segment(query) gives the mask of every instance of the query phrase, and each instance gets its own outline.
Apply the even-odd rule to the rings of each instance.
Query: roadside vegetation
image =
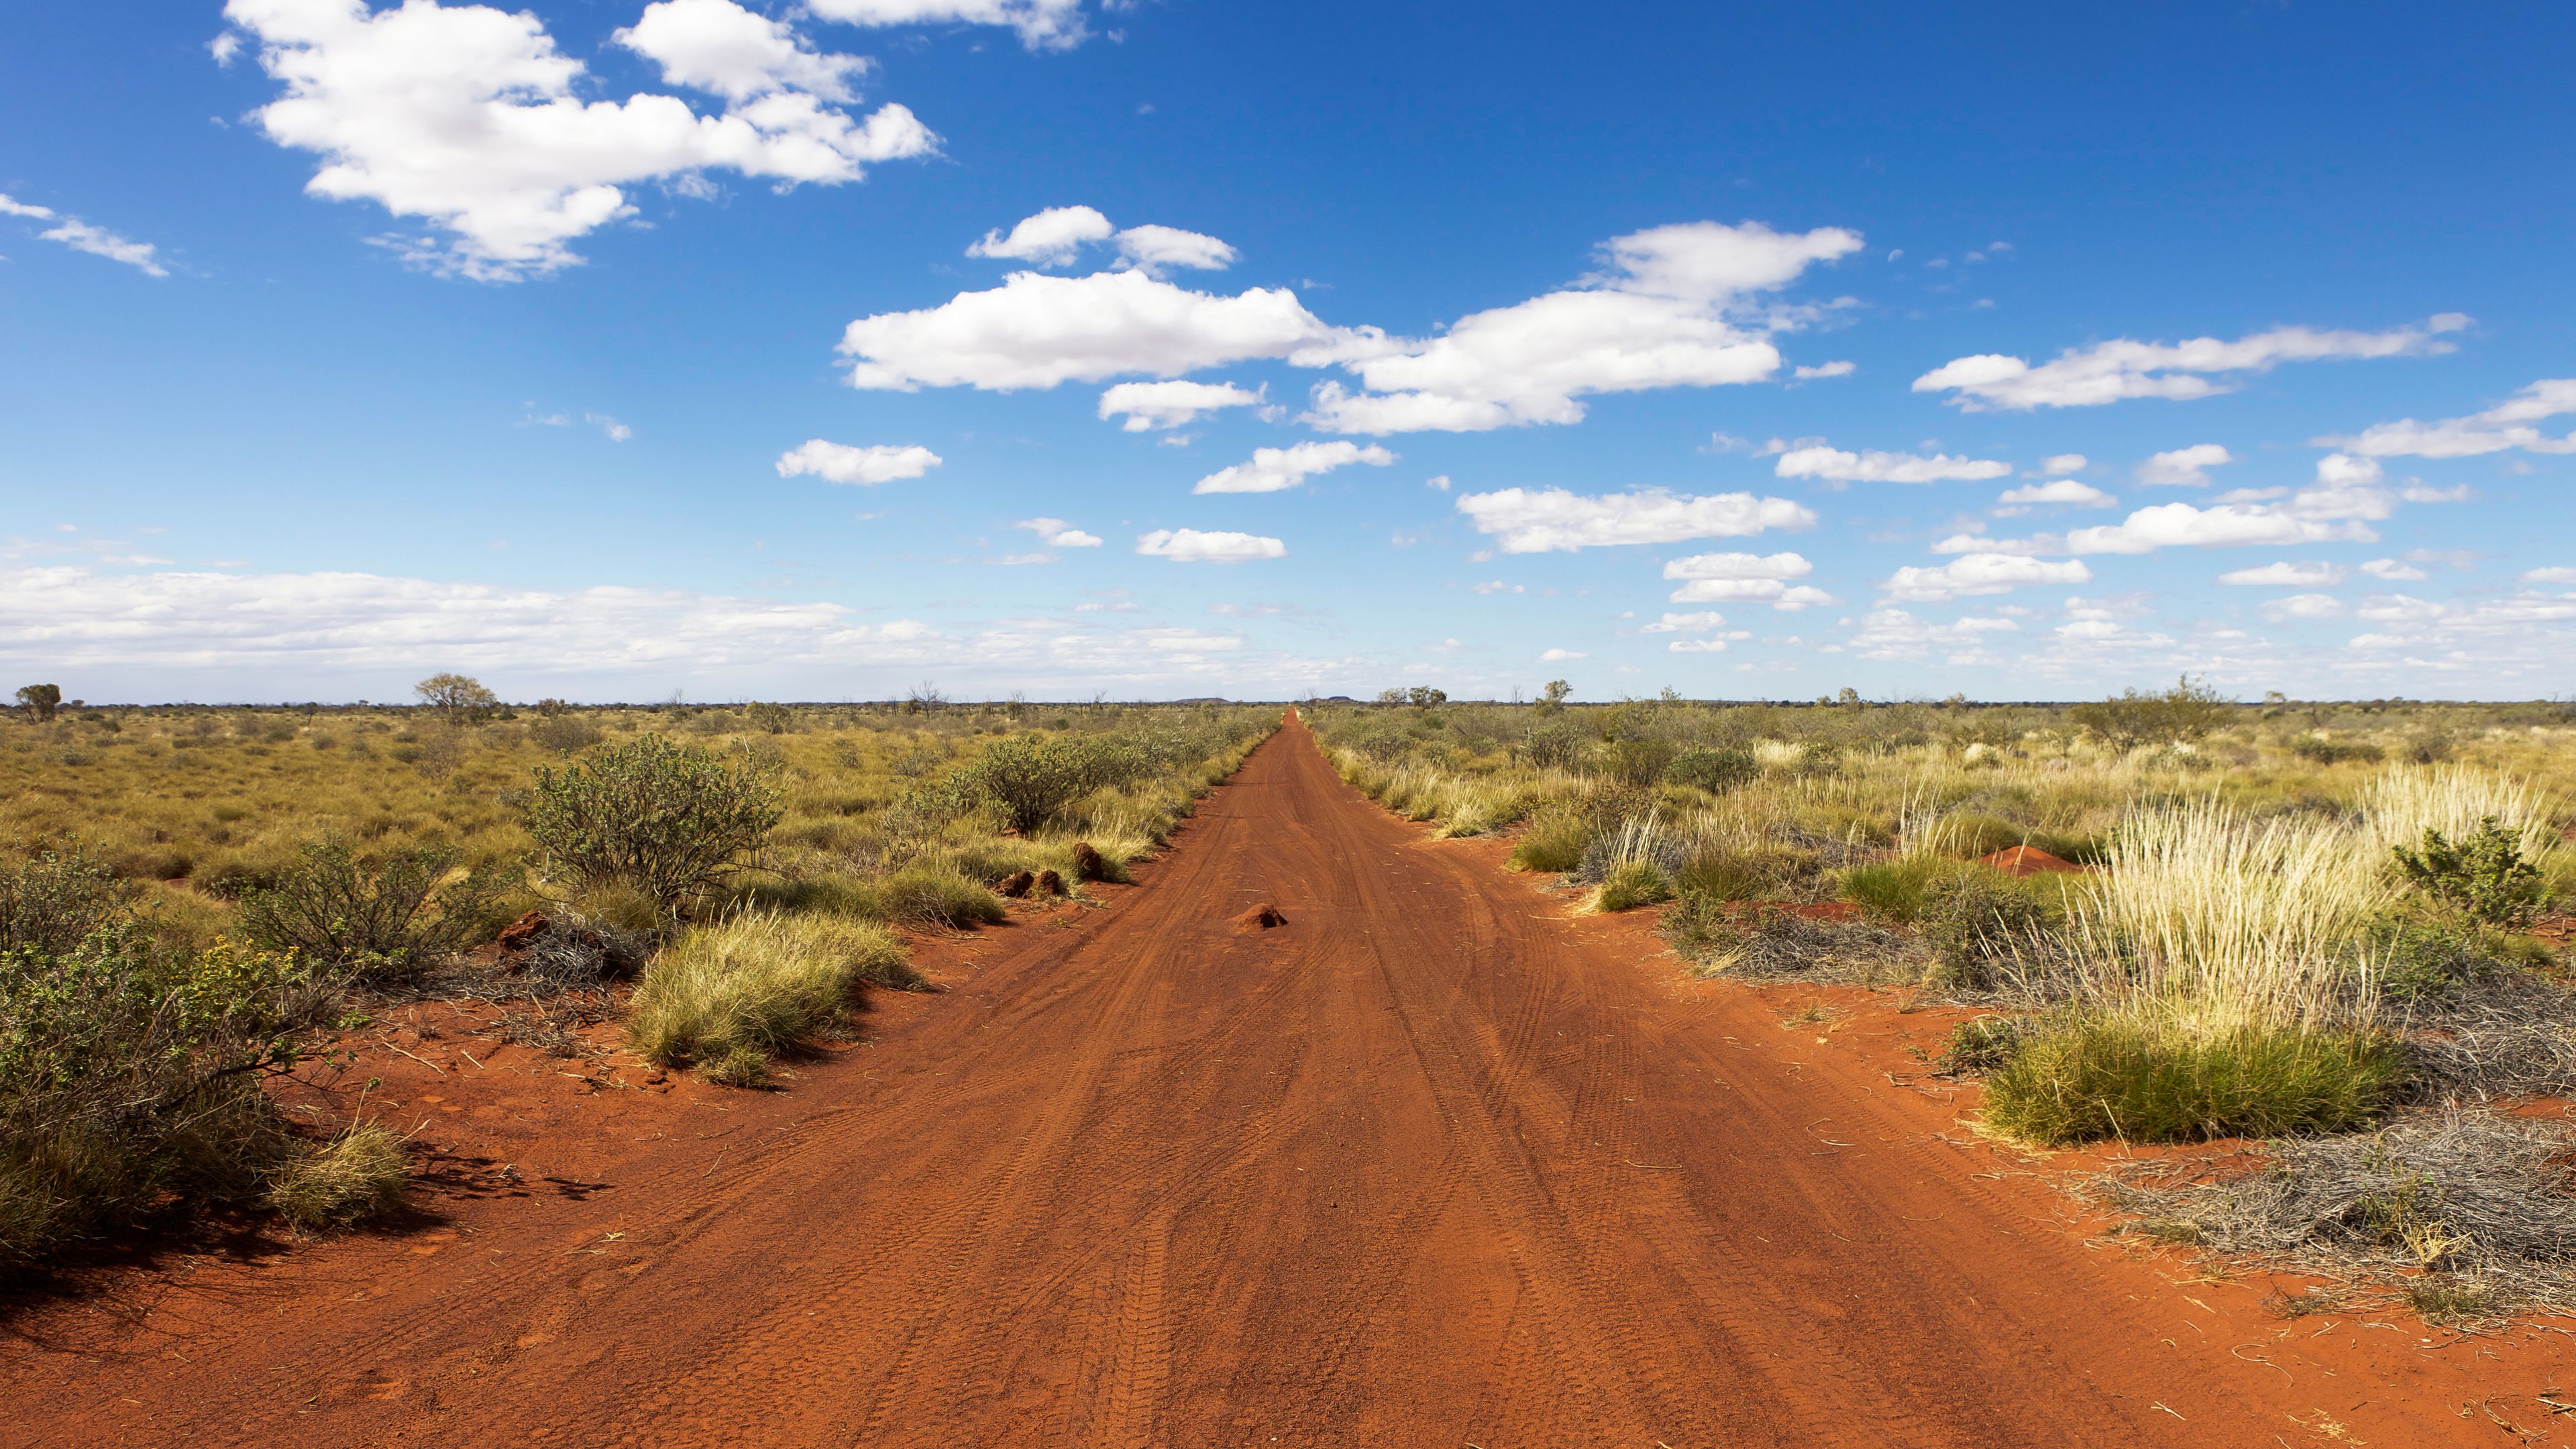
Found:
[[[469,677],[424,680],[417,706],[97,709],[31,685],[0,729],[0,1275],[42,1268],[73,1249],[194,1208],[269,1211],[303,1231],[347,1227],[397,1210],[409,1175],[404,1139],[371,1117],[352,1082],[336,1125],[293,1122],[274,1103],[281,1081],[333,1088],[348,1064],[334,1034],[388,1002],[475,998],[501,1007],[495,1031],[562,1056],[598,1053],[596,1028],[620,1019],[628,1045],[655,1062],[746,1088],[776,1081],[781,1060],[844,1031],[866,988],[923,989],[899,931],[969,929],[1007,919],[1010,897],[1075,897],[1151,853],[1277,724],[1275,710],[1210,706],[954,704],[927,690],[897,704],[828,706],[512,707]]]
[[[2480,1167],[2483,1142],[2512,1163],[2563,1163],[2576,1147],[2564,1121],[2535,1126],[2496,1115],[2515,1099],[2576,1097],[2576,993],[2568,983],[2576,853],[2566,842],[2576,790],[2576,711],[2562,705],[2232,704],[2189,684],[2069,707],[1867,704],[1852,694],[1806,706],[1634,701],[1608,706],[1455,704],[1407,699],[1308,711],[1343,776],[1391,809],[1453,837],[1511,832],[1513,869],[1554,873],[1588,911],[1660,907],[1664,934],[1696,975],[1841,982],[1983,1009],[1952,1038],[1944,1067],[1983,1078],[1984,1128],[2038,1146],[2274,1138],[2273,1166],[2257,1180],[2201,1190],[2163,1213],[2216,1246],[2405,1277],[2404,1292],[2437,1318],[2576,1301],[2576,1218],[2560,1170]],[[2506,1182],[2523,1184],[2527,1214],[2513,1233],[2491,1224]],[[2331,1212],[2294,1224],[2284,1204],[2330,1200]]]

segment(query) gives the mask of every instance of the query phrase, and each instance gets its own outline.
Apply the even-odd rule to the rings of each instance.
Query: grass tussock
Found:
[[[2404,1055],[2394,1037],[2373,1031],[2300,1030],[2251,1024],[2213,1035],[2118,1015],[2094,1015],[2054,1024],[2023,1040],[1986,1079],[1985,1122],[2025,1142],[2062,1147],[2100,1140],[2165,1141],[2343,1131],[2367,1125],[2396,1097],[2405,1077]]]
[[[377,1122],[359,1121],[322,1146],[290,1160],[277,1171],[266,1195],[268,1205],[297,1227],[309,1230],[349,1227],[391,1214],[401,1206],[410,1175],[403,1136]]]
[[[683,933],[645,969],[633,1000],[626,1033],[631,1046],[666,1067],[701,1066],[713,1080],[752,1086],[766,1080],[772,1061],[832,1029],[842,1018],[863,981],[903,988],[917,984],[900,942],[881,927],[835,917],[750,914]]]

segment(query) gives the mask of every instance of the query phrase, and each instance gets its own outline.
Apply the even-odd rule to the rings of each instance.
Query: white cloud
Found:
[[[1355,463],[1386,467],[1398,457],[1383,447],[1336,440],[1329,442],[1303,442],[1287,448],[1257,448],[1250,462],[1234,465],[1202,478],[1193,487],[1194,494],[1275,492],[1298,486],[1309,477]]]
[[[159,261],[155,244],[137,242],[73,217],[63,216],[51,208],[19,201],[0,192],[0,215],[20,216],[31,220],[54,221],[58,224],[38,233],[40,239],[58,242],[72,249],[129,265],[155,277],[165,278],[170,274]]]
[[[1661,633],[1706,633],[1722,627],[1726,619],[1715,610],[1689,613],[1664,612],[1659,621],[1641,626],[1641,632],[1650,634]]]
[[[2425,580],[2429,577],[2423,570],[2393,559],[2384,558],[2367,561],[2360,565],[2361,572],[2373,578],[2392,582]]]
[[[2539,584],[2576,585],[2576,568],[2554,566],[2531,569],[2520,576],[2525,583]]]
[[[1747,306],[1752,295],[1783,287],[1813,264],[1840,258],[1861,246],[1859,236],[1839,228],[1781,234],[1755,222],[1736,227],[1698,221],[1616,237],[1603,248],[1603,269],[1580,286],[1460,318],[1437,337],[1415,340],[1382,338],[1342,359],[1367,390],[1355,393],[1334,382],[1318,385],[1309,424],[1342,432],[1469,431],[1581,420],[1584,396],[1684,386],[1712,386],[1759,381],[1776,373],[1781,359],[1766,334],[1797,322],[1794,312],[1757,313]]]
[[[2347,540],[2373,542],[2378,535],[2359,522],[2330,522],[2314,517],[2302,517],[2283,507],[2264,504],[2217,504],[2205,509],[2179,502],[2136,510],[2122,524],[2071,530],[2066,547],[2076,554],[2138,554],[2169,546],[2226,547],[2292,544]]]
[[[2008,463],[1959,457],[1874,451],[1857,454],[1817,443],[1785,451],[1775,466],[1775,475],[1784,478],[1813,478],[1835,483],[1860,481],[1917,484],[1951,480],[1980,480],[2005,476],[2012,471]]]
[[[1541,490],[1513,488],[1489,493],[1462,495],[1455,504],[1482,534],[1501,535],[1501,548],[1508,553],[1578,550],[1587,547],[1676,542],[1693,538],[1746,536],[1772,528],[1798,529],[1813,526],[1817,517],[1811,510],[1788,500],[1737,493],[1703,496],[1675,495],[1658,488],[1589,498],[1556,488]]]
[[[2267,619],[2277,623],[2286,620],[2322,620],[2342,617],[2347,611],[2345,603],[2335,596],[2317,593],[2302,593],[2266,601],[2259,607]]]
[[[422,218],[450,235],[444,244],[424,239],[399,242],[407,259],[479,280],[512,280],[577,263],[567,243],[632,213],[622,186],[659,179],[682,191],[705,170],[730,170],[787,186],[857,181],[867,165],[932,152],[937,138],[901,105],[886,105],[860,120],[826,102],[843,100],[861,63],[808,51],[788,29],[723,0],[662,0],[619,39],[658,61],[675,80],[729,99],[721,115],[702,115],[674,95],[636,94],[622,101],[582,101],[583,63],[562,55],[537,16],[420,0],[377,11],[360,0],[228,0],[225,18],[259,41],[261,64],[285,94],[253,114],[271,141],[325,158],[306,191],[332,200],[372,200],[397,216]]]
[[[1706,554],[1671,560],[1663,568],[1663,578],[1684,583],[1669,596],[1674,603],[1763,603],[1785,612],[1837,602],[1828,592],[1810,586],[1793,586],[1785,581],[1809,576],[1813,564],[1793,551],[1764,556],[1745,553]]]
[[[1925,621],[1902,609],[1883,607],[1869,611],[1849,645],[1860,657],[1884,661],[1921,662],[1938,652],[1946,663],[1988,665],[2002,662],[1988,651],[1985,635],[2018,632],[2020,626],[2009,618],[1964,617],[1947,625]]]
[[[1500,580],[1492,580],[1471,585],[1471,592],[1480,595],[1490,595],[1502,593],[1525,593],[1526,589],[1524,585],[1508,584]]]
[[[2318,437],[2314,443],[2366,456],[2416,456],[2438,458],[2473,456],[2514,449],[2543,453],[2576,453],[2576,432],[2553,438],[2529,424],[2551,417],[2576,411],[2576,378],[2539,380],[2525,387],[2508,401],[2476,414],[2424,424],[2411,419],[2376,425],[2353,437]]]
[[[2210,483],[2206,469],[2238,461],[2223,445],[2209,443],[2156,453],[2136,468],[2135,475],[2141,483],[2150,486],[2174,486],[2203,487]]]
[[[1230,266],[1239,258],[1236,249],[1216,237],[1162,225],[1144,224],[1117,232],[1116,242],[1121,255],[1131,264],[1150,273],[1169,266],[1203,270],[1219,270]]]
[[[1539,662],[1550,663],[1589,658],[1586,652],[1569,650],[1561,648],[1548,648],[1539,657]]]
[[[2219,575],[2217,581],[2220,585],[2316,588],[2340,584],[2347,575],[2343,566],[2320,561],[2298,562],[2284,560],[2261,566],[2235,570]]]
[[[1028,50],[1067,49],[1078,45],[1089,36],[1079,0],[806,0],[806,8],[824,18],[862,26],[882,27],[952,23],[1005,26],[1015,31]]]
[[[1026,260],[1045,266],[1063,265],[1074,260],[1085,243],[1106,240],[1116,229],[1104,214],[1084,204],[1066,207],[1047,208],[1018,222],[1007,236],[993,230],[967,248],[966,255],[973,257]]]
[[[1206,413],[1230,407],[1256,405],[1262,401],[1261,393],[1230,384],[1214,384],[1185,381],[1125,382],[1106,389],[1099,402],[1098,415],[1103,420],[1124,414],[1123,431],[1135,432],[1184,426]]]
[[[1133,270],[1066,278],[1014,273],[997,289],[959,294],[937,308],[870,316],[849,323],[840,350],[854,359],[850,381],[859,388],[911,391],[921,386],[965,386],[1002,391],[1139,373],[1165,377],[1257,358],[1328,361],[1341,335],[1308,312],[1288,289],[1253,288],[1233,297],[1195,292]]]
[[[2121,339],[2068,350],[2036,368],[2019,357],[1990,354],[1961,357],[1914,380],[1914,392],[1953,392],[1952,402],[1968,410],[2088,406],[2141,397],[2185,399],[2209,396],[2229,389],[2211,376],[2265,371],[2283,362],[2429,355],[2454,350],[2440,335],[2468,326],[2468,318],[2444,313],[2423,324],[2374,333],[2284,327],[2227,342],[2209,336],[2166,345]]]
[[[1985,552],[2007,553],[2023,556],[2062,554],[2067,552],[2063,535],[2043,533],[2026,538],[1993,538],[1980,533],[1959,533],[1942,539],[1929,546],[1931,552],[1946,555]],[[2019,512],[2023,510],[1999,509],[1999,513]]]
[[[2077,505],[2100,508],[2116,506],[2118,500],[2114,496],[2076,480],[2059,479],[2043,484],[2013,488],[1999,495],[1998,502],[2005,505]]]
[[[812,439],[779,457],[774,467],[781,478],[813,474],[831,483],[866,486],[923,476],[930,469],[940,466],[943,460],[928,448],[917,445],[881,445],[860,447]]]
[[[1938,601],[1964,596],[1995,594],[2030,585],[2078,584],[2091,581],[2091,571],[2079,560],[2050,562],[2019,555],[1987,552],[1966,554],[1938,567],[1909,566],[1900,568],[1880,587],[1893,598],[1922,601]]]
[[[869,72],[873,63],[863,57],[819,54],[786,25],[755,14],[731,0],[658,0],[646,6],[635,26],[615,32],[614,41],[659,63],[665,83],[707,91],[737,102],[775,91],[803,91],[826,101],[852,100],[850,81]]]
[[[1285,557],[1286,551],[1281,539],[1226,531],[1202,531],[1187,528],[1175,530],[1157,530],[1138,537],[1136,554],[1166,558],[1181,562],[1233,563],[1248,560]]]
[[[2086,456],[2079,453],[2068,453],[2050,456],[2042,460],[2040,467],[2041,473],[2070,474],[2085,469],[2089,462]]]
[[[1793,369],[1793,377],[1798,380],[1817,380],[1851,376],[1856,370],[1856,364],[1846,360],[1811,366],[1799,366]]]
[[[1039,517],[1016,522],[1013,527],[1034,532],[1050,547],[1085,548],[1102,546],[1103,539],[1071,526],[1065,519],[1047,517]]]

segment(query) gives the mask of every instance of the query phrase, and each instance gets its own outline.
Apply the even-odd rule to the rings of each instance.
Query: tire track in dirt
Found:
[[[75,1361],[21,1344],[0,1360],[7,1444],[532,1443],[583,1445],[1543,1446],[2245,1444],[2311,1404],[2210,1344],[2180,1344],[2145,1269],[2086,1252],[2047,1220],[2053,1201],[2030,1183],[1976,1180],[1989,1160],[1938,1141],[1862,1072],[1803,1052],[1757,1000],[1682,985],[1668,962],[1638,961],[1472,846],[1433,842],[1340,783],[1294,721],[1216,793],[1136,891],[1078,925],[991,932],[975,975],[863,1048],[806,1068],[787,1093],[713,1098],[693,1131],[632,1148],[589,1201],[532,1201],[481,1213],[471,1264],[406,1257],[400,1238],[319,1246],[281,1275],[209,1274],[179,1345]],[[2446,1404],[2411,1421],[2410,1443],[2480,1442]],[[1232,918],[1262,900],[1287,913],[1284,929],[1238,932]]]

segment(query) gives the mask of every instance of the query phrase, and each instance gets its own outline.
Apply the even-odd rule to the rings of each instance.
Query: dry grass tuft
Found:
[[[770,1060],[822,1034],[838,1022],[862,981],[902,987],[917,984],[900,942],[880,926],[840,918],[760,913],[688,931],[646,969],[632,1003],[627,1037],[639,1052],[665,1066],[701,1065],[712,1079],[747,1086],[765,1078]]]
[[[403,1137],[380,1123],[361,1120],[322,1147],[292,1160],[277,1172],[267,1195],[269,1205],[297,1227],[309,1230],[348,1227],[387,1215],[401,1206],[410,1175]]]

